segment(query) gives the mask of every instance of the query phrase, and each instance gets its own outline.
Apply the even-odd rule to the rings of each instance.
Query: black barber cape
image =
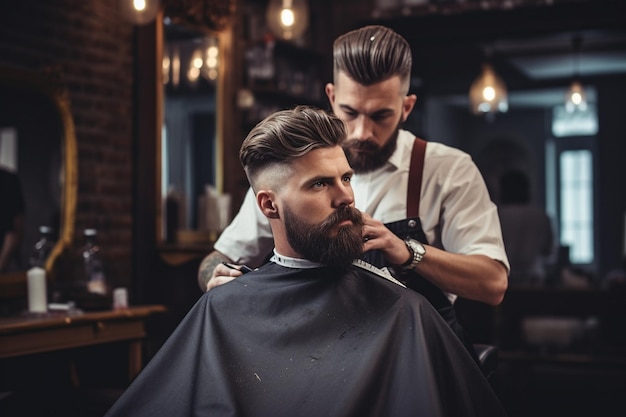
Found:
[[[501,404],[479,368],[446,323],[426,299],[414,292],[356,265],[343,269],[328,267],[309,269],[292,269],[270,263],[261,268],[205,293],[181,322],[159,351],[108,412],[105,417],[124,416],[256,416],[260,417],[405,416],[472,416],[495,417],[505,415]]]

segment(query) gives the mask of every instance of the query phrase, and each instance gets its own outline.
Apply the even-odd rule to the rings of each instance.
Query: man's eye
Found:
[[[323,181],[318,181],[314,183],[313,182],[313,187],[316,188],[320,188],[325,186],[327,184]]]
[[[343,181],[349,183],[351,182],[352,177],[348,176],[347,176],[343,178]]]
[[[378,122],[382,122],[389,118],[391,116],[387,115],[374,115],[371,117],[373,121]]]

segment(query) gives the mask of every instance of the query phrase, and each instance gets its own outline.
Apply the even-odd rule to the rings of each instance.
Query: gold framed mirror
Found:
[[[179,264],[195,257],[202,256],[211,250],[216,234],[208,230],[202,206],[204,197],[208,190],[217,194],[223,194],[224,117],[227,62],[226,56],[231,40],[229,18],[234,9],[234,2],[227,0],[222,2],[207,3],[205,8],[185,8],[183,3],[166,2],[164,8],[157,17],[156,27],[158,74],[162,82],[157,95],[158,108],[157,181],[157,245],[161,259],[170,264]]]
[[[55,262],[61,253],[72,245],[77,192],[77,149],[73,117],[71,113],[68,93],[60,81],[58,70],[48,69],[40,72],[19,68],[0,66],[0,100],[3,110],[0,116],[0,148],[5,153],[0,159],[5,169],[16,174],[21,185],[24,203],[22,224],[23,230],[18,252],[12,265],[0,273],[0,299],[25,297],[26,291],[26,273],[30,252],[39,237],[39,226],[46,225],[53,228],[56,242],[46,261],[45,267],[49,282],[53,280]]]

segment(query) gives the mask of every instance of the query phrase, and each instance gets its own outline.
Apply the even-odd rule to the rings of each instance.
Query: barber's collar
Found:
[[[407,166],[406,163],[406,159],[410,158],[411,152],[413,145],[415,136],[409,132],[401,129],[399,132],[398,137],[396,148],[395,150],[388,160],[388,164],[390,164],[396,169]]]

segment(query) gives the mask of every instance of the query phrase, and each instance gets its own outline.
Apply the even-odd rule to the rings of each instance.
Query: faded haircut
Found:
[[[298,106],[293,109],[279,111],[267,117],[256,125],[245,138],[240,149],[239,158],[252,187],[256,193],[260,177],[271,170],[275,173],[284,172],[293,161],[305,155],[314,149],[338,146],[347,137],[343,121],[334,115],[310,106]]]
[[[404,94],[408,94],[412,62],[412,53],[409,44],[401,35],[386,27],[378,25],[369,25],[346,33],[338,37],[333,43],[333,68],[335,81],[339,72],[342,71],[353,80],[362,85],[369,86],[384,81],[398,75],[404,88]]]

